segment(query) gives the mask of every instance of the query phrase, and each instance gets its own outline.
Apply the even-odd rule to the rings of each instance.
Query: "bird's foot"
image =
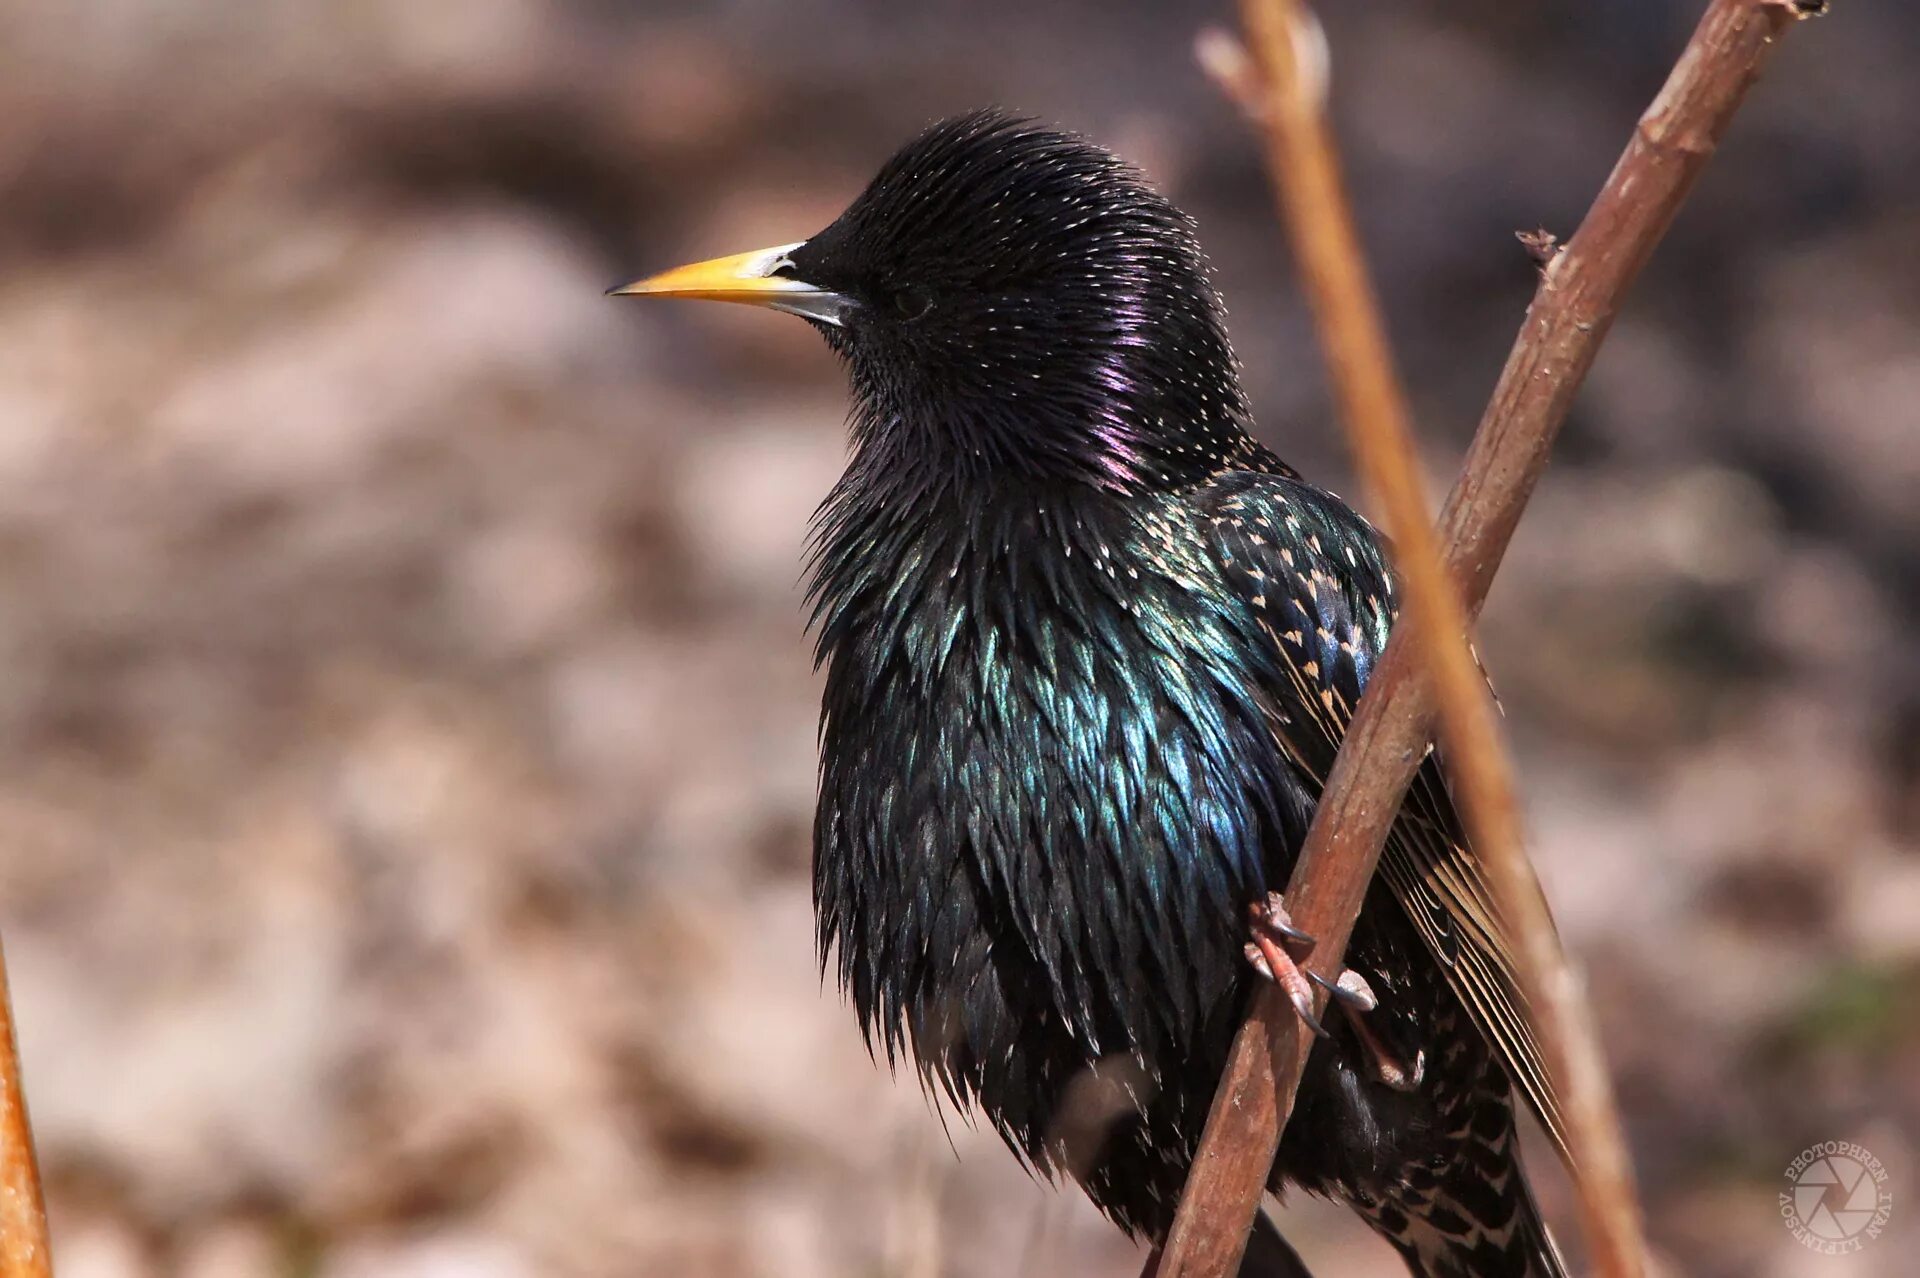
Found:
[[[1398,1091],[1413,1091],[1424,1079],[1424,1051],[1416,1049],[1411,1064],[1388,1048],[1367,1024],[1366,1015],[1378,1007],[1378,999],[1363,976],[1353,969],[1344,969],[1335,983],[1329,983],[1315,973],[1308,973],[1309,978],[1328,992],[1331,999],[1341,1008],[1371,1061],[1375,1077],[1383,1084]]]
[[[1363,1020],[1356,1017],[1350,1021],[1370,1059],[1375,1077],[1380,1083],[1395,1091],[1410,1092],[1417,1090],[1423,1081],[1425,1065],[1424,1050],[1416,1049],[1410,1063],[1390,1050],[1368,1029]]]
[[[1313,986],[1318,985],[1343,1012],[1369,1058],[1376,1078],[1387,1087],[1403,1091],[1415,1090],[1424,1078],[1424,1051],[1416,1051],[1411,1064],[1387,1047],[1366,1023],[1366,1015],[1378,1008],[1378,998],[1362,974],[1345,968],[1333,982],[1300,966],[1312,951],[1316,939],[1293,925],[1280,893],[1275,892],[1249,906],[1251,941],[1244,947],[1248,962],[1261,974],[1278,985],[1304,1023],[1318,1037],[1328,1037],[1328,1032],[1314,1013]]]
[[[1250,940],[1245,947],[1246,959],[1260,974],[1273,981],[1287,998],[1305,1025],[1318,1037],[1327,1037],[1328,1033],[1315,1015],[1312,984],[1300,964],[1311,952],[1316,940],[1293,925],[1280,892],[1270,892],[1264,899],[1249,904]]]

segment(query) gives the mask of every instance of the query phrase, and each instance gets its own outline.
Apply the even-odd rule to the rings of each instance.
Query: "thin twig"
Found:
[[[1304,81],[1298,59],[1305,22],[1299,0],[1250,0],[1245,15],[1268,91],[1269,162],[1332,374],[1335,395],[1368,493],[1385,520],[1405,588],[1410,623],[1431,667],[1451,777],[1478,859],[1489,871],[1501,920],[1511,930],[1518,973],[1556,1091],[1586,1098],[1565,1114],[1570,1158],[1578,1176],[1583,1219],[1600,1273],[1628,1278],[1641,1273],[1645,1248],[1625,1147],[1600,1047],[1523,845],[1513,770],[1496,724],[1496,713],[1467,640],[1468,619],[1443,561],[1422,485],[1407,407],[1341,179],[1334,140],[1315,84]],[[1545,266],[1557,256],[1551,238],[1536,232],[1526,243]],[[1338,952],[1314,956],[1323,976],[1337,976]],[[1337,930],[1323,948],[1344,947],[1347,933]],[[1578,1175],[1587,1166],[1608,1169],[1602,1176]]]
[[[1457,788],[1476,848],[1521,858],[1513,783],[1483,681],[1465,640],[1468,621],[1443,565],[1414,451],[1410,416],[1347,200],[1321,93],[1302,51],[1318,47],[1317,31],[1297,0],[1247,0],[1242,14],[1254,51],[1251,55],[1217,33],[1202,46],[1204,64],[1265,127],[1269,166],[1325,353],[1340,414],[1353,443],[1364,486],[1387,524],[1408,601],[1407,613],[1433,668]],[[1319,938],[1315,953],[1328,977],[1335,975],[1353,922],[1351,914],[1327,924],[1300,924]],[[1299,1035],[1291,1016],[1268,1019],[1279,1077]],[[1524,916],[1546,929],[1546,945],[1521,948],[1523,954],[1545,950],[1561,961],[1544,907]],[[1306,917],[1309,899],[1288,891],[1294,917]],[[1537,903],[1538,891],[1523,864],[1520,877]],[[1552,1037],[1555,1026],[1541,1026],[1543,1039]],[[1185,1241],[1176,1230],[1174,1248]]]
[[[1468,615],[1477,613],[1558,431],[1631,282],[1647,260],[1787,25],[1824,7],[1787,0],[1714,0],[1572,241],[1551,260],[1438,525]],[[1429,741],[1438,697],[1427,659],[1459,645],[1419,643],[1428,623],[1399,628],[1371,679],[1332,771],[1286,894],[1294,922],[1319,938],[1313,965],[1324,973],[1336,968],[1395,815]],[[1198,1278],[1234,1272],[1306,1059],[1296,1016],[1283,998],[1263,990],[1234,1044],[1159,1272],[1162,1278]],[[1562,1059],[1564,1099],[1592,1199],[1587,1218],[1597,1265],[1607,1274],[1638,1273],[1640,1256],[1629,1169],[1599,1060]],[[1282,92],[1291,46],[1282,9],[1244,0],[1243,9],[1270,92],[1268,121],[1278,134],[1284,114],[1300,110],[1299,95]],[[1592,1039],[1573,977],[1564,968],[1538,992],[1540,1005],[1571,1028],[1561,1047]],[[1487,862],[1505,901],[1545,912],[1522,859],[1496,855]],[[1524,971],[1552,972],[1555,964],[1528,943],[1550,933],[1516,917]],[[1342,339],[1330,332],[1326,338],[1339,381]],[[1468,800],[1468,819],[1513,819],[1487,810]],[[1417,597],[1410,609],[1446,619]],[[1276,157],[1290,157],[1291,149],[1276,140]],[[1302,180],[1288,167],[1283,188]]]
[[[24,1094],[3,953],[0,953],[0,1278],[52,1278],[47,1220]]]

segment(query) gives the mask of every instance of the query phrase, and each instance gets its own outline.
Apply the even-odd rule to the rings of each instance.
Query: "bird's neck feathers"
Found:
[[[819,660],[857,648],[878,661],[899,643],[915,649],[912,660],[932,670],[951,647],[984,630],[1021,631],[1064,598],[1083,608],[1122,613],[1129,608],[1127,548],[1142,505],[1095,484],[1003,479],[990,488],[959,479],[945,467],[888,467],[859,452],[816,518],[810,567],[813,620]]]
[[[901,489],[952,488],[984,500],[1014,485],[1030,489],[1086,487],[1129,495],[1182,488],[1232,464],[1253,446],[1246,429],[1249,413],[1219,305],[1196,260],[1176,272],[1157,262],[1147,271],[1132,256],[1105,261],[1095,254],[1083,276],[1056,284],[1045,293],[952,303],[974,311],[965,317],[966,340],[916,348],[836,344],[848,365],[853,403],[850,421],[857,466],[898,475]]]
[[[989,343],[980,353],[978,382],[928,362],[903,379],[884,365],[849,359],[854,396],[851,462],[816,518],[811,588],[819,656],[824,659],[854,627],[905,625],[908,613],[946,609],[975,619],[1030,609],[1044,596],[1127,606],[1114,557],[1135,545],[1142,517],[1178,505],[1186,493],[1230,469],[1285,470],[1245,429],[1247,408],[1215,302],[1207,294],[1178,301],[1163,297],[1111,307],[1122,319],[1098,337],[1061,342],[1027,361]],[[1160,336],[1151,342],[1135,320],[1148,317]]]

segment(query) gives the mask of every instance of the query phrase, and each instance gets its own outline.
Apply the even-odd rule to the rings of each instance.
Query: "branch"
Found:
[[[1514,777],[1487,690],[1467,638],[1469,621],[1442,557],[1422,484],[1408,411],[1340,176],[1337,149],[1321,108],[1324,47],[1297,0],[1267,0],[1246,5],[1247,28],[1261,54],[1258,75],[1273,88],[1266,96],[1270,167],[1325,350],[1342,419],[1352,441],[1363,483],[1387,526],[1405,589],[1410,628],[1430,664],[1450,773],[1478,859],[1488,868],[1501,919],[1513,930],[1513,956],[1556,1089],[1573,1099],[1566,1112],[1569,1162],[1591,1174],[1579,1175],[1583,1220],[1602,1274],[1637,1275],[1645,1249],[1626,1150],[1604,1062],[1577,979],[1571,971],[1523,845]],[[1339,930],[1315,957],[1323,976],[1336,977],[1347,932]],[[1547,266],[1558,256],[1537,231],[1522,241]]]
[[[0,1278],[53,1278],[45,1208],[21,1082],[19,1063],[3,955],[0,955]]]
[[[1339,752],[1286,893],[1294,923],[1318,938],[1312,966],[1333,976],[1404,793],[1424,756],[1438,706],[1446,710],[1467,819],[1520,941],[1519,963],[1543,1025],[1580,1161],[1583,1217],[1601,1273],[1639,1274],[1643,1254],[1625,1150],[1576,979],[1566,969],[1519,843],[1510,782],[1487,715],[1477,679],[1470,698],[1460,677],[1465,619],[1478,611],[1565,416],[1622,302],[1787,25],[1826,8],[1822,0],[1714,0],[1572,241],[1550,261],[1438,528],[1461,600],[1429,569],[1439,561],[1406,449],[1406,421],[1315,96],[1298,91],[1297,0],[1243,0],[1243,16],[1253,40],[1273,161],[1310,292],[1314,295],[1336,387],[1368,484],[1390,519],[1408,586],[1411,624],[1396,629]],[[1283,996],[1262,989],[1233,1047],[1158,1272],[1161,1278],[1201,1278],[1235,1271],[1306,1062],[1298,1019]],[[1247,101],[1247,76],[1228,77],[1237,98]]]

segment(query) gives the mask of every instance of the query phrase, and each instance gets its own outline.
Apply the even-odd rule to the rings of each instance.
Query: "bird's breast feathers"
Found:
[[[834,528],[823,532],[819,622],[826,680],[815,877],[823,946],[837,947],[841,973],[869,1025],[892,1045],[916,1005],[982,976],[967,959],[986,920],[1005,920],[989,977],[1016,972],[1037,983],[1092,1051],[1145,1050],[1186,1035],[1236,979],[1242,903],[1265,882],[1268,855],[1304,822],[1306,798],[1273,736],[1266,641],[1253,614],[1229,591],[1192,510],[1170,501],[1109,511],[1031,505],[1011,516],[978,511],[962,532],[893,542],[871,527],[855,538],[864,548],[894,544],[890,572],[834,581]]]

